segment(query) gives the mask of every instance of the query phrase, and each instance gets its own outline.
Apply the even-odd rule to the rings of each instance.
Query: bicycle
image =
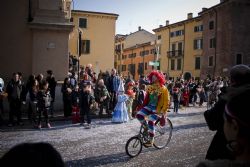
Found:
[[[172,123],[169,118],[165,118],[165,125],[163,126],[160,125],[160,120],[161,118],[160,117],[156,120],[155,125],[155,134],[153,146],[158,149],[161,149],[166,147],[169,143],[171,139],[172,135],[173,126]],[[149,147],[145,145],[149,140],[149,136],[148,129],[147,131],[142,124],[140,128],[139,134],[132,137],[127,141],[125,148],[126,152],[128,156],[133,157],[137,156],[141,153],[142,149],[142,145],[143,146],[146,148],[148,148]]]

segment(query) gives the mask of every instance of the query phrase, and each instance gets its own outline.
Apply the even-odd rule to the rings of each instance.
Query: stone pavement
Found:
[[[154,166],[194,166],[200,161],[204,159],[206,151],[214,133],[208,130],[203,115],[206,107],[190,107],[182,109],[178,114],[169,113],[169,117],[173,124],[174,128],[173,135],[168,147],[160,150],[153,148],[145,149],[144,147],[142,152],[138,157],[130,158],[125,154],[125,145],[127,140],[138,133],[140,124],[135,119],[127,123],[119,124],[115,124],[111,123],[110,119],[94,119],[93,124],[91,129],[86,129],[78,124],[72,125],[70,120],[56,121],[52,122],[53,128],[39,130],[28,127],[16,129],[5,129],[0,131],[0,157],[8,150],[16,144],[26,142],[49,142],[60,152],[67,166]]]

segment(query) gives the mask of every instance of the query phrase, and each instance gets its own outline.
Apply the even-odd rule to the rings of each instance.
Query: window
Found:
[[[121,51],[121,45],[119,43],[117,46],[116,44],[116,49],[117,51]]]
[[[203,39],[195,39],[194,42],[194,50],[198,49],[202,49],[203,47]]]
[[[182,51],[183,50],[182,47],[183,49],[182,45],[183,47],[182,42],[179,42],[178,45],[178,50]]]
[[[145,55],[148,55],[149,54],[149,50],[146,50],[145,53]]]
[[[170,36],[173,37],[175,36],[175,33],[173,32],[171,32]]]
[[[126,65],[122,65],[122,71],[126,71]]]
[[[144,67],[143,63],[138,63],[138,70],[137,71],[139,75],[143,74],[143,67]]]
[[[158,35],[157,39],[158,38],[159,41],[161,39],[161,35]]]
[[[172,32],[170,33],[170,37],[172,37],[184,35],[184,30],[177,30],[179,31]]]
[[[214,66],[213,65],[213,56],[209,56],[208,65],[210,67]]]
[[[203,31],[203,25],[198,25],[200,26],[195,26],[194,28],[194,32],[199,32]]]
[[[140,51],[140,56],[144,56],[144,51]]]
[[[150,52],[150,54],[155,54],[155,49],[151,49]]]
[[[210,21],[209,24],[209,28],[210,30],[214,29],[214,21]]]
[[[145,70],[147,70],[148,64],[147,66],[147,62],[145,62]]]
[[[123,66],[119,65],[118,64],[118,68],[117,68],[120,73],[121,71],[121,67]]]
[[[171,59],[171,70],[175,70],[175,60],[173,59]]]
[[[201,58],[199,57],[195,57],[195,70],[199,70],[200,68]]]
[[[85,18],[79,18],[79,27],[82,28],[87,28],[87,19]]]
[[[131,53],[133,54],[129,54],[129,56],[127,57],[132,58],[136,57],[136,53]]]
[[[242,54],[237,54],[236,57],[236,65],[241,64],[243,63],[242,56]]]
[[[89,54],[90,52],[90,40],[82,40],[82,46],[81,50],[83,54]]]
[[[176,49],[176,44],[174,42],[172,45],[172,51],[175,51]]]
[[[210,48],[215,48],[216,46],[216,39],[215,38],[211,38],[210,41]]]
[[[121,60],[121,55],[119,54],[118,56],[118,60]]]
[[[181,70],[181,63],[182,63],[181,59],[177,59],[177,70]]]

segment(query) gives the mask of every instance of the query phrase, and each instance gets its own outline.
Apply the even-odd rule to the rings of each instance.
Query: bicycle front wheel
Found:
[[[142,143],[139,137],[137,136],[133,136],[135,137],[131,137],[127,142],[125,147],[127,155],[131,157],[133,157],[137,156],[141,153],[142,149]]]
[[[154,147],[158,148],[159,149],[166,147],[170,141],[171,140],[173,127],[172,122],[167,118],[166,117],[166,121],[164,126],[161,126],[159,121],[158,123],[157,123],[155,127],[155,132],[154,143]]]

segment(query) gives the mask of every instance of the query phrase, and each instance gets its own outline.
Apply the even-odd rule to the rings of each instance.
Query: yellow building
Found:
[[[170,24],[167,20],[165,26],[161,26],[153,30],[156,33],[158,40],[160,40],[161,55],[160,53],[161,70],[169,75],[169,77],[175,79],[180,76],[184,74],[184,79],[189,79],[190,77],[199,78],[200,76],[202,48],[203,41],[202,38],[202,34],[203,28],[202,21],[200,16],[193,18],[193,14],[189,13],[187,19],[176,23]]]
[[[115,35],[116,21],[118,17],[117,14],[94,12],[86,11],[72,10],[71,17],[72,15],[72,20],[74,25],[74,29],[70,35],[69,46],[70,54],[78,57],[79,53],[79,36],[81,33],[81,48],[80,65],[84,66],[90,63],[93,65],[93,68],[96,73],[99,73],[100,70],[104,71],[109,70],[114,67],[114,51]]]

